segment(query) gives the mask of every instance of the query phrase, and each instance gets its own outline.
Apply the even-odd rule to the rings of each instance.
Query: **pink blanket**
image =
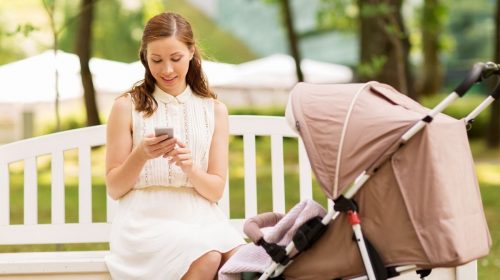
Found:
[[[277,243],[286,246],[292,239],[295,232],[300,226],[311,218],[317,216],[323,216],[327,213],[322,206],[313,200],[304,200],[295,206],[273,227],[267,228],[263,230],[265,240],[270,243]],[[248,243],[240,248],[221,268],[218,275],[218,280],[239,280],[241,272],[256,272],[263,273],[268,266],[272,263],[272,259],[263,248],[252,243]]]

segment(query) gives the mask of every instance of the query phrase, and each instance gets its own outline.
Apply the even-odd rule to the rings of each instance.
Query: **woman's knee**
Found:
[[[192,263],[189,269],[186,273],[182,278],[182,280],[203,279],[213,279],[216,275],[221,262],[222,256],[220,252],[214,251],[210,251],[200,257]]]
[[[221,254],[221,265],[224,265],[227,260],[233,256],[240,247],[240,246],[237,247],[227,252]]]
[[[205,254],[196,261],[196,263],[198,263],[203,266],[217,269],[221,263],[222,257],[221,253],[220,253],[216,251],[211,251]]]

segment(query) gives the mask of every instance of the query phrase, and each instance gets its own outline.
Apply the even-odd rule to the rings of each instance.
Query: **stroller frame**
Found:
[[[264,242],[263,246],[271,257],[273,261],[260,277],[259,280],[263,280],[281,275],[285,269],[292,263],[293,259],[290,255],[293,250],[298,249],[297,255],[311,246],[321,235],[325,231],[328,224],[339,216],[341,212],[346,213],[354,234],[354,238],[357,244],[367,274],[353,279],[358,280],[379,280],[399,276],[401,272],[415,270],[422,280],[431,273],[430,269],[418,270],[417,265],[411,265],[386,268],[383,264],[380,257],[373,246],[364,238],[361,227],[361,221],[358,215],[357,205],[352,198],[377,171],[385,163],[403,146],[415,135],[419,132],[447,107],[456,100],[462,97],[474,84],[482,81],[494,75],[500,76],[500,65],[492,62],[486,63],[476,63],[459,86],[428,113],[425,117],[418,121],[412,126],[394,143],[387,148],[378,159],[359,175],[356,179],[338,198],[333,201],[333,206],[321,220],[321,222],[315,222],[312,229],[298,230],[299,234],[282,250],[276,250],[277,245]],[[483,110],[500,97],[500,80],[491,94],[464,119],[466,125],[471,125],[474,120]],[[307,235],[305,241],[303,235]]]

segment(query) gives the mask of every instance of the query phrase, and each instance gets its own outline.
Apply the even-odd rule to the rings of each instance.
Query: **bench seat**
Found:
[[[64,252],[34,252],[4,253],[0,254],[0,279],[88,279],[111,279],[104,261],[104,256],[109,252],[105,251],[66,251]]]

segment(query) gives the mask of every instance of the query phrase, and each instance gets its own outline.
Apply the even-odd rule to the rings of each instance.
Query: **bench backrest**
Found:
[[[91,154],[92,147],[105,145],[105,125],[96,126],[66,131],[24,140],[0,146],[0,245],[15,244],[44,244],[108,242],[109,228],[117,202],[108,197],[106,201],[106,222],[92,222],[92,177]],[[244,217],[231,218],[232,223],[241,230],[244,219],[258,214],[257,199],[257,183],[256,136],[269,136],[271,144],[272,192],[272,211],[285,213],[285,190],[283,137],[297,137],[296,133],[290,129],[283,117],[255,116],[230,116],[230,135],[242,136],[243,142],[244,178]],[[66,223],[65,218],[65,184],[64,171],[65,165],[64,152],[71,149],[78,149],[78,222]],[[51,156],[51,218],[50,223],[38,223],[38,181],[37,158],[46,155]],[[22,224],[11,224],[10,219],[11,213],[9,164],[23,161],[24,175],[24,218]],[[298,143],[298,168],[300,176],[300,199],[312,198],[312,177],[309,162],[303,145],[299,138]],[[229,215],[231,206],[229,197],[232,187],[228,180],[224,195],[219,204],[224,212]]]

